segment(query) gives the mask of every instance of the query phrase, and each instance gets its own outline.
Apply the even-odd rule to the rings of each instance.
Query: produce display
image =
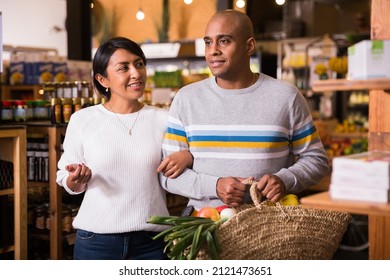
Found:
[[[324,146],[330,159],[340,156],[354,154],[367,151],[368,149],[368,140],[367,138],[355,139],[347,138],[343,138],[345,139],[337,139],[331,140],[324,144]]]
[[[171,260],[191,260],[196,259],[200,250],[206,247],[211,259],[218,259],[218,255],[220,251],[220,247],[218,235],[218,227],[236,214],[236,210],[225,205],[216,207],[204,207],[196,211],[193,206],[189,206],[184,209],[181,217],[177,216],[151,216],[147,222],[150,223],[171,226],[157,235],[153,239],[164,238],[166,244],[164,251]],[[299,200],[297,196],[293,194],[287,194],[277,203],[283,206],[288,206],[299,205]],[[277,205],[274,203],[268,202],[269,205]]]
[[[347,56],[343,56],[341,57],[331,57],[329,61],[329,69],[332,71],[338,73],[336,74],[345,75],[348,71],[348,58]]]

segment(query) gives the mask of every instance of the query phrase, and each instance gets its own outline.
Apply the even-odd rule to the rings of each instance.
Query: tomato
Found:
[[[219,213],[221,213],[222,210],[226,208],[228,208],[228,206],[226,205],[222,205],[220,206],[219,206],[215,208],[218,212]]]
[[[197,214],[197,217],[200,217],[209,218],[214,221],[218,221],[220,218],[220,216],[218,212],[215,208],[211,207],[204,207],[200,209]]]

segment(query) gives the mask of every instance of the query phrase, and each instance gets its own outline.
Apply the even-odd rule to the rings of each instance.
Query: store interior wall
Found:
[[[1,0],[0,4],[3,20],[3,43],[12,46],[25,46],[51,48],[57,49],[60,55],[67,56],[68,52],[66,21],[66,10],[67,0]],[[161,22],[162,12],[162,5],[157,5],[155,0],[92,0],[101,8],[99,13],[93,12],[91,16],[95,18],[95,31],[92,41],[92,48],[96,48],[101,43],[104,36],[126,36],[140,43],[151,42],[158,42],[157,28]],[[295,18],[298,7],[302,8],[300,16],[305,28],[304,32],[295,29],[291,37],[314,36],[330,33],[352,32],[356,30],[356,15],[363,15],[369,22],[369,0],[345,0],[341,1],[331,0],[296,0],[290,2],[290,19],[293,10]],[[201,0],[193,1],[191,5],[184,4],[183,0],[169,0],[170,25],[168,35],[170,41],[191,40],[203,37],[204,29],[208,20],[221,4],[231,2],[218,0]],[[258,7],[258,1],[248,1],[248,12],[253,20],[263,18],[262,13],[272,14],[274,3],[267,5],[263,2],[262,6]],[[267,27],[272,29],[272,20],[268,19],[266,23],[254,23],[257,32],[267,32],[267,29],[259,30]],[[137,20],[135,16],[139,8],[145,12],[145,19],[141,21]],[[280,7],[277,12],[278,16],[276,21],[280,21]],[[292,20],[289,24],[290,28],[294,27]]]
[[[18,46],[53,48],[57,49],[60,55],[67,56],[66,6],[67,0],[1,0],[0,6],[3,16],[3,43],[7,45]],[[108,36],[126,36],[140,43],[149,42],[158,42],[157,28],[161,22],[162,12],[162,5],[157,5],[155,0],[94,0],[104,9],[99,14],[99,32],[93,37],[92,46],[97,47],[101,42],[102,32],[109,32]],[[217,0],[195,1],[190,5],[186,5],[182,0],[170,0],[170,22],[169,37],[170,41],[189,40],[202,37],[207,21],[217,9]],[[145,12],[145,19],[141,22],[135,18],[136,13],[140,8]]]
[[[60,55],[67,56],[67,34],[65,29],[66,9],[66,0],[0,0],[0,12],[2,10],[3,44],[13,46],[19,46],[51,48],[57,49]]]
[[[100,38],[105,29],[113,35],[125,36],[131,38],[135,41],[140,43],[151,42],[159,42],[157,30],[161,24],[162,14],[162,0],[157,5],[156,0],[136,0],[132,1],[124,0],[95,0],[96,4],[101,4],[103,8],[103,12],[99,14],[99,20],[102,25],[94,39],[93,43],[95,47],[100,43]],[[193,1],[191,5],[186,5],[183,0],[169,0],[169,8],[170,24],[168,34],[169,41],[190,40],[203,37],[204,29],[209,18],[214,14],[217,9],[217,0],[201,0]],[[140,8],[145,14],[145,19],[141,21],[137,20],[135,16]],[[110,24],[110,28],[104,29],[104,24]]]

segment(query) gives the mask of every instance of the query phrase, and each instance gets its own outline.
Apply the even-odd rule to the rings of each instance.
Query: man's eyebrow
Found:
[[[229,34],[220,34],[216,36],[218,40],[219,39],[225,37],[227,37],[232,38],[233,36]],[[208,36],[206,36],[202,39],[205,40],[212,39]]]

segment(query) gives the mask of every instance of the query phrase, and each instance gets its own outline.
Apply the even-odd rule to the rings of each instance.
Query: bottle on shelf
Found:
[[[62,112],[61,99],[55,97],[51,99],[51,115],[50,113],[51,119],[51,123],[54,124],[61,124],[62,120]]]

